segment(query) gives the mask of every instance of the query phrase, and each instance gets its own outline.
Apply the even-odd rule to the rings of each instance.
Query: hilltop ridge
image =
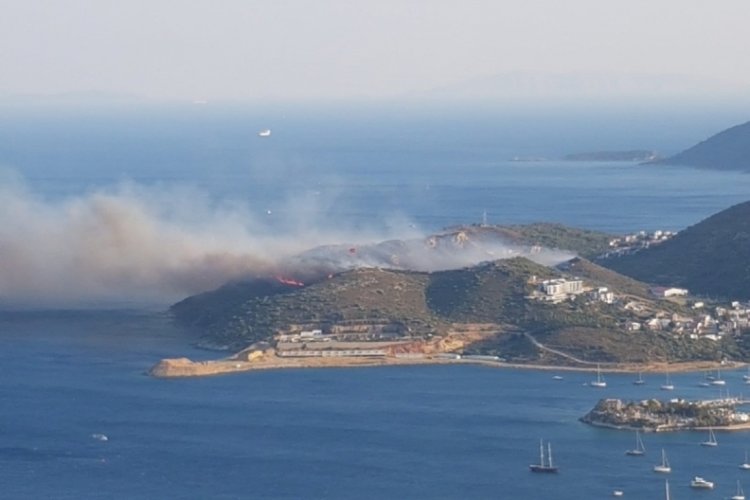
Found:
[[[750,121],[726,129],[687,149],[673,156],[651,162],[658,164],[680,165],[691,166],[721,170],[738,170],[750,172]]]
[[[668,241],[637,252],[599,261],[604,266],[617,272],[648,283],[684,287],[698,294],[729,299],[750,299],[750,229],[750,201],[732,206],[680,232]]]

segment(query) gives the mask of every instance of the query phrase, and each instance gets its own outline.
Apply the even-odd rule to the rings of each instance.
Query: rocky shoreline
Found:
[[[653,399],[638,401],[625,401],[618,399],[600,399],[592,410],[579,420],[592,426],[623,430],[650,432],[664,432],[690,430],[743,430],[750,429],[750,414],[738,411],[737,407],[746,402],[734,398],[691,401],[679,399],[664,401]]]

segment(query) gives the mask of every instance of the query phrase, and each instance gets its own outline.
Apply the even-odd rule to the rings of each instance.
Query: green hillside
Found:
[[[655,163],[693,166],[723,170],[739,170],[750,171],[750,121],[727,129],[688,149],[669,158],[658,161]]]
[[[697,294],[730,299],[750,299],[750,202],[745,202],[720,212],[681,232],[671,239],[659,245],[629,255],[600,261],[603,266],[641,281],[655,284],[684,287]]]
[[[273,279],[256,279],[240,284],[229,285],[185,300],[171,307],[175,318],[184,325],[200,329],[212,343],[238,349],[259,341],[268,341],[279,332],[313,328],[362,328],[367,325],[390,325],[408,339],[428,339],[445,335],[459,325],[480,324],[495,325],[495,333],[467,346],[466,352],[498,355],[520,361],[570,363],[535,347],[524,334],[528,333],[547,346],[588,361],[644,361],[656,359],[718,359],[721,352],[742,356],[738,347],[722,342],[678,340],[667,332],[628,332],[623,325],[630,321],[641,321],[657,312],[687,314],[686,310],[670,302],[657,300],[650,296],[646,285],[580,258],[570,261],[562,270],[543,266],[521,257],[482,264],[462,269],[430,273],[366,268],[343,272],[303,287],[290,286]],[[621,298],[615,303],[606,303],[582,294],[573,299],[552,302],[538,297],[541,283],[544,279],[579,276],[592,288],[606,286]],[[622,306],[633,299],[642,305],[640,312],[634,312]]]

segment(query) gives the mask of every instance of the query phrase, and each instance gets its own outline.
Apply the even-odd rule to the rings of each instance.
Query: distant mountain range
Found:
[[[512,103],[525,102],[581,102],[622,100],[662,102],[671,100],[705,98],[709,95],[737,100],[746,98],[746,90],[743,86],[718,79],[681,75],[634,74],[629,72],[605,71],[574,71],[555,73],[528,71],[514,71],[480,76],[463,80],[428,90],[411,93],[408,97],[412,99],[438,99],[442,101],[465,100]]]
[[[655,161],[654,163],[691,166],[723,170],[735,170],[750,171],[750,121],[727,129],[688,149],[678,154],[668,158]]]
[[[650,283],[684,287],[697,294],[732,299],[750,299],[750,202],[744,202],[716,214],[680,232],[673,238],[656,246],[625,256],[601,261],[602,265],[633,278]],[[744,129],[750,134],[750,126]]]

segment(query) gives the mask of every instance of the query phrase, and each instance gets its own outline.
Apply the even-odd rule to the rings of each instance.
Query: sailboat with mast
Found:
[[[529,467],[531,472],[544,473],[558,473],[558,467],[553,464],[552,458],[551,443],[547,442],[547,458],[545,461],[545,457],[543,440],[540,439],[540,464],[530,464]]]
[[[665,373],[665,384],[662,384],[660,387],[661,390],[670,391],[674,390],[674,388],[675,388],[670,379],[669,373],[668,369]]]
[[[594,381],[590,382],[591,387],[601,388],[605,388],[607,385],[606,381],[605,381],[601,375],[600,366],[601,365],[597,364],[597,379]]]
[[[721,373],[720,369],[717,369],[717,374],[715,378],[711,381],[711,385],[718,386],[724,386],[726,385],[726,381],[721,378]]]
[[[743,463],[739,465],[739,468],[743,470],[750,470],[750,462],[748,459],[748,452],[749,451],[745,450],[745,458]]]
[[[662,449],[662,459],[661,463],[654,466],[653,468],[654,472],[663,473],[671,473],[671,467],[669,464],[666,453],[664,449]]]
[[[735,495],[734,495],[729,499],[732,500],[745,500],[745,495],[743,490],[740,484],[739,480],[737,480],[737,489]]]
[[[632,449],[626,451],[625,454],[629,456],[641,456],[645,455],[645,447],[641,438],[639,430],[636,430],[636,448]]]
[[[646,382],[644,378],[643,380],[642,374],[643,373],[639,371],[638,374],[638,378],[635,380],[633,382],[634,385],[644,385]]]
[[[710,426],[709,429],[709,436],[707,441],[700,442],[701,446],[710,447],[714,447],[718,446],[718,442],[717,442],[715,434],[712,428]]]

